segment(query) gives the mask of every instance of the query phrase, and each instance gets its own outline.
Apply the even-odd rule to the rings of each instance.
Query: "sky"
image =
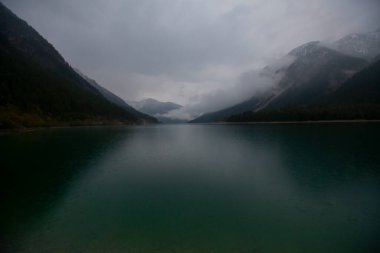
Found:
[[[180,103],[193,115],[216,110],[238,102],[252,95],[256,88],[261,87],[266,83],[256,79],[256,71],[284,56],[292,49],[304,43],[315,40],[332,41],[352,32],[366,32],[380,28],[380,0],[310,0],[306,1],[290,0],[87,0],[0,0],[9,8],[32,26],[56,48],[71,65],[127,101],[135,101],[147,98]]]

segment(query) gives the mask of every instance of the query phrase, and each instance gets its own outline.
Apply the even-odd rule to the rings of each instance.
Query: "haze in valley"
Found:
[[[250,97],[256,90],[265,88],[271,85],[271,81],[258,77],[257,72],[267,65],[276,62],[294,48],[304,43],[315,40],[333,41],[353,32],[367,32],[377,29],[380,22],[380,2],[375,0],[300,1],[292,0],[208,0],[164,0],[160,1],[144,0],[114,0],[110,1],[94,0],[49,0],[2,0],[6,5],[20,17],[25,20],[50,42],[54,45],[70,64],[108,89],[127,101],[137,101],[147,98],[152,98],[162,101],[169,101],[184,105],[182,109],[172,112],[171,116],[186,119],[191,119],[203,113],[220,109],[232,105]],[[282,63],[286,64],[293,59],[283,58]]]

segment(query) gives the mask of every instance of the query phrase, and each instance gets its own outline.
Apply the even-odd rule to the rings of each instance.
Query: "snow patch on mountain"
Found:
[[[368,59],[370,60],[377,56],[380,52],[380,29],[369,33],[356,33],[350,34],[337,41],[332,44],[333,48],[343,53],[362,58]]]

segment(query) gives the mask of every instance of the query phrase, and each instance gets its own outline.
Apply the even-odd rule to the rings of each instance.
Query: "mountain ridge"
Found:
[[[284,108],[275,110],[266,110],[258,112],[247,111],[239,114],[232,115],[226,119],[227,122],[284,121],[303,121],[336,120],[380,120],[380,60],[377,60],[359,72],[355,74],[342,85],[340,89],[333,93],[317,104],[312,105],[305,107]]]
[[[369,60],[373,60],[376,55],[380,54],[380,27],[376,30],[368,33],[353,33],[346,36],[334,42],[332,45],[333,48],[343,53],[354,56],[362,58]]]
[[[135,109],[152,116],[158,119],[160,122],[170,124],[174,124],[187,122],[185,120],[181,120],[170,116],[170,112],[181,109],[184,106],[171,102],[162,102],[152,98],[148,98],[140,101],[135,101],[129,102]]]
[[[156,115],[162,115],[174,110],[176,110],[181,108],[184,106],[171,102],[162,102],[152,98],[148,98],[140,101],[131,102],[131,104],[135,109],[140,110],[140,111],[153,116]]]
[[[106,124],[138,124],[156,121],[152,118],[148,120],[132,114],[121,107],[105,99],[101,92],[76,73],[54,47],[33,28],[0,3],[0,128],[38,127],[44,126],[81,125]]]
[[[352,54],[347,54],[334,48],[327,44],[317,41],[313,41],[304,44],[290,51],[287,55],[296,57],[296,60],[286,68],[285,74],[279,82],[262,94],[258,94],[253,96],[247,100],[230,107],[214,112],[205,114],[189,122],[200,123],[223,121],[231,118],[234,114],[238,115],[246,112],[255,113],[267,110],[283,110],[287,108],[302,108],[307,107],[325,100],[328,95],[340,89],[342,84],[371,63],[370,57],[359,57]],[[376,59],[376,55],[372,55],[371,59]]]
[[[138,117],[140,117],[148,121],[155,121],[154,117],[153,116],[143,113],[137,110],[126,102],[121,98],[102,86],[93,79],[92,79],[84,74],[79,70],[78,69],[74,69],[78,74],[82,76],[86,81],[96,89],[109,101],[125,109],[125,110]]]

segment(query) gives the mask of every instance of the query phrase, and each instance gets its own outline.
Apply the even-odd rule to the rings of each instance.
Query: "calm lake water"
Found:
[[[0,136],[0,154],[2,198],[1,213],[1,252],[235,252],[258,252],[263,253],[284,252],[334,252],[380,252],[380,124],[344,124],[264,125],[174,125],[127,127],[101,127],[46,130]]]

